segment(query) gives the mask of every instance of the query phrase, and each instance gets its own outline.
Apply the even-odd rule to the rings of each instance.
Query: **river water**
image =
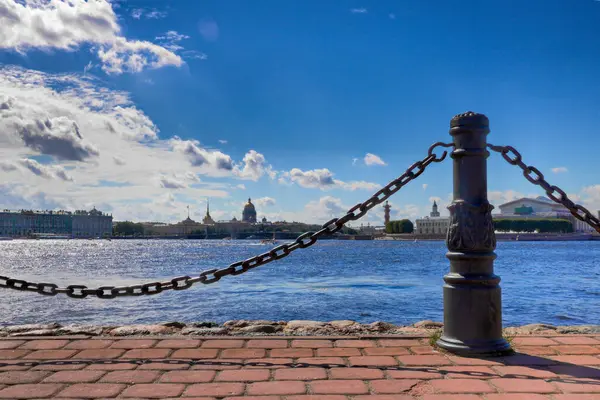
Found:
[[[239,276],[227,277],[212,285],[197,285],[185,291],[169,291],[153,296],[128,297],[109,300],[90,298],[79,300],[60,295],[52,297],[0,288],[0,325],[46,322],[116,325],[139,323],[215,321],[221,323],[229,319],[322,320],[350,319],[365,323],[381,320],[397,324],[407,324],[426,319],[443,321],[442,278],[448,269],[445,244],[441,241],[406,242],[398,241],[323,241],[308,249],[300,249],[285,259],[271,263]],[[269,247],[253,241],[156,240],[38,240],[0,241],[0,275],[40,282],[52,282],[63,286],[81,284],[93,287],[106,285],[117,286],[150,282],[222,267],[232,262],[266,251]],[[504,324],[508,326],[539,322],[560,325],[600,324],[600,241],[590,242],[498,242],[495,271],[502,279]]]

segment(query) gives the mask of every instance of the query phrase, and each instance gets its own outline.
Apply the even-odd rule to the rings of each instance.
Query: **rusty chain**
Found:
[[[378,191],[363,203],[359,203],[353,207],[341,218],[335,218],[325,223],[318,232],[307,232],[301,235],[293,242],[284,244],[276,247],[267,252],[242,261],[235,262],[224,268],[207,270],[194,277],[186,276],[175,277],[169,281],[126,286],[102,286],[95,289],[91,289],[83,285],[70,285],[63,289],[53,283],[36,283],[4,276],[0,276],[0,288],[6,288],[21,291],[28,291],[50,296],[65,294],[72,298],[85,298],[90,295],[103,299],[110,299],[122,296],[136,296],[157,294],[167,290],[184,290],[197,283],[210,284],[217,282],[223,277],[229,275],[239,275],[267,263],[284,258],[299,248],[307,248],[313,245],[321,237],[331,235],[341,230],[348,222],[360,219],[371,209],[386,200],[411,181],[420,176],[431,163],[443,161],[448,154],[445,150],[439,158],[433,151],[438,147],[453,147],[452,143],[437,142],[430,147],[427,155],[423,160],[415,162],[400,176]]]
[[[522,156],[516,149],[511,146],[496,146],[488,143],[488,148],[501,154],[502,156],[509,164],[518,166],[523,170],[523,174],[527,180],[535,185],[541,186],[545,191],[547,196],[553,201],[566,207],[574,217],[590,225],[600,234],[600,220],[584,207],[571,201],[563,190],[556,186],[551,185],[544,179],[544,175],[535,167],[526,165],[522,160]]]

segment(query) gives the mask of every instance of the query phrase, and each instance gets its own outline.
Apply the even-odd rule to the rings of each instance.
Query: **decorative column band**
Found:
[[[450,157],[454,158],[461,157],[478,156],[482,156],[486,158],[490,155],[489,151],[485,149],[459,149],[461,148],[453,150]]]
[[[491,211],[494,207],[490,204],[486,203],[479,205],[473,205],[461,200],[457,200],[448,206],[451,216],[447,238],[447,246],[450,251],[463,252],[475,251],[476,252],[492,252],[496,246],[496,242]]]

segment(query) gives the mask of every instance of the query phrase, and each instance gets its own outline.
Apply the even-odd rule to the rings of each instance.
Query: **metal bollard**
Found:
[[[453,164],[453,202],[448,208],[450,212],[450,221],[446,241],[448,252],[446,256],[450,261],[450,272],[444,276],[445,284],[443,288],[444,306],[444,324],[443,333],[436,345],[458,355],[486,355],[502,353],[510,351],[510,345],[502,336],[501,290],[499,285],[500,279],[493,271],[493,264],[495,257],[496,240],[491,212],[493,207],[487,200],[487,158],[489,154],[486,148],[487,141],[486,137],[489,132],[489,120],[485,115],[469,112],[455,116],[450,123],[450,134],[453,138],[456,149],[452,152]]]

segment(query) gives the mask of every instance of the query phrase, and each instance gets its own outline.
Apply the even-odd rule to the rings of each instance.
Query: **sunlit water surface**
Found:
[[[0,325],[44,322],[106,324],[209,321],[222,322],[232,319],[321,320],[351,319],[361,322],[385,321],[398,324],[407,324],[426,319],[442,321],[442,278],[448,269],[445,242],[357,241],[324,241],[308,249],[297,251],[285,259],[271,263],[240,276],[227,277],[212,285],[197,285],[185,291],[168,291],[155,296],[128,297],[109,300],[90,298],[79,300],[60,295],[52,297],[0,289]],[[225,266],[230,263],[266,251],[268,247],[253,241],[153,240],[38,240],[0,241],[0,274],[38,282],[54,282],[62,286],[81,284],[93,287],[106,285],[117,286],[151,282]],[[502,277],[504,323],[509,326],[540,322],[559,325],[600,324],[600,241],[592,242],[498,242],[495,272]]]

